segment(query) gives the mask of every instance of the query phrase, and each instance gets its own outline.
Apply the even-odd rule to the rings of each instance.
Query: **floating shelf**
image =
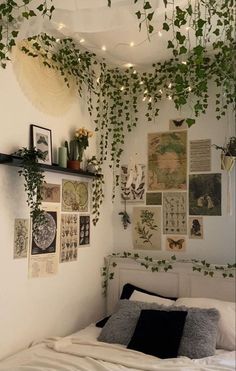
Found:
[[[94,173],[82,170],[77,170],[66,168],[60,167],[60,166],[56,164],[50,165],[44,164],[40,164],[41,167],[46,171],[50,172],[54,172],[64,174],[68,174],[81,177],[84,177],[97,178],[102,176]],[[6,154],[0,153],[0,164],[4,164],[9,166],[22,167],[22,162],[23,164],[22,158],[17,156]]]

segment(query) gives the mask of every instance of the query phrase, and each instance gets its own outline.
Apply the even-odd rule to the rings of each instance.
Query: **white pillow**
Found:
[[[235,324],[236,310],[234,302],[228,302],[214,299],[204,298],[179,298],[175,303],[176,306],[181,306],[203,308],[215,308],[219,311],[220,315],[219,325],[218,330],[216,347],[221,349],[230,350],[235,350],[236,345],[235,342],[236,333]]]
[[[156,303],[161,305],[170,306],[175,304],[175,300],[173,300],[167,299],[152,295],[140,292],[141,291],[134,290],[129,300],[134,301],[139,301],[149,303]]]

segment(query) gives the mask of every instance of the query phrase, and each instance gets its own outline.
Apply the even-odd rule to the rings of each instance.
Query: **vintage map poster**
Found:
[[[201,217],[195,216],[197,217],[189,217],[189,238],[192,239],[203,239],[203,218]]]
[[[62,180],[62,211],[72,212],[83,211],[87,212],[88,210],[88,182],[83,182],[67,180]]]
[[[60,203],[60,192],[61,186],[58,184],[44,183],[41,189],[42,201],[43,202],[47,202]]]
[[[132,222],[133,229],[133,245],[134,249],[149,250],[161,250],[161,207],[133,207],[133,224]]]
[[[185,119],[181,118],[177,118],[175,119],[171,119],[169,122],[169,130],[179,130],[188,129],[188,126]]]
[[[162,193],[160,192],[147,192],[146,195],[146,205],[162,205]]]
[[[148,191],[163,190],[185,190],[187,182],[187,131],[182,131],[176,132],[172,132],[156,133],[148,134]]]
[[[129,171],[128,166],[129,165],[122,165],[121,168],[121,200],[125,200],[129,202],[142,202],[144,201],[145,189],[145,171],[146,167],[142,164],[134,165],[134,169],[133,169]]]
[[[189,215],[221,215],[221,173],[211,173],[209,174],[195,174],[189,176]]]
[[[60,234],[59,213],[59,205],[46,204],[42,207],[45,211],[45,216],[46,220],[45,224],[41,225],[36,233],[31,232],[31,246],[29,260],[29,277],[33,278],[40,277],[44,277],[52,275],[57,273],[59,260],[59,238]]]
[[[90,245],[90,215],[80,215],[79,218],[79,246],[81,247]]]
[[[61,263],[65,262],[69,262],[77,260],[78,251],[78,214],[71,214],[67,213],[69,214],[61,214],[61,218],[60,239],[60,261]]]
[[[14,259],[25,258],[27,257],[28,246],[29,240],[29,219],[23,219],[17,218],[15,219],[14,228]]]
[[[187,209],[186,196],[186,192],[164,192],[163,195],[163,234],[187,234]]]
[[[166,239],[166,249],[167,251],[180,252],[186,251],[186,237],[184,236],[167,236]]]
[[[190,172],[203,172],[205,171],[210,172],[211,170],[211,140],[209,139],[206,139],[202,140],[194,140],[190,141]]]

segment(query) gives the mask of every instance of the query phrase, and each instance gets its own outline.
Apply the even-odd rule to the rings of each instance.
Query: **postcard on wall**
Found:
[[[187,131],[182,131],[176,132],[172,132],[156,133],[148,134],[148,191],[163,190],[185,190],[187,186]]]
[[[121,199],[130,202],[142,202],[144,201],[145,189],[145,171],[146,167],[142,164],[139,164],[134,166],[135,168],[130,170],[127,165],[122,165],[121,168]]]
[[[134,207],[133,210],[133,245],[134,249],[147,250],[161,250],[161,207]]]
[[[25,258],[27,257],[29,238],[29,219],[26,219],[16,218],[14,224],[14,259]]]
[[[61,186],[58,184],[44,183],[41,189],[42,202],[47,202],[60,203],[60,192]]]
[[[164,192],[163,195],[163,234],[187,234],[187,196],[186,192]]]
[[[81,247],[90,245],[90,215],[80,215],[79,218],[79,246]]]
[[[29,260],[29,277],[33,278],[49,276],[57,273],[59,260],[59,238],[60,234],[59,215],[59,205],[49,205],[51,204],[42,206],[45,213],[45,223],[38,228],[37,232],[31,231],[31,244]]]
[[[162,205],[162,193],[160,192],[147,192],[146,195],[146,205]]]
[[[209,174],[195,174],[189,176],[189,215],[221,215],[221,173],[211,173]]]
[[[62,211],[73,212],[85,211],[86,213],[88,210],[88,182],[83,182],[67,180],[63,179],[62,182]]]
[[[190,141],[190,172],[206,172],[204,171],[210,172],[211,170],[211,140],[209,139],[206,139],[202,140],[194,140]]]
[[[186,129],[184,130],[188,129],[188,126],[185,119],[181,118],[177,118],[175,119],[171,119],[169,122],[169,130],[181,130]]]
[[[195,216],[197,217],[189,217],[189,238],[192,239],[203,239],[203,218],[201,217]]]
[[[61,263],[65,262],[69,262],[77,260],[78,251],[78,214],[61,214],[61,218],[60,239],[60,261]]]
[[[184,236],[167,236],[166,239],[166,250],[168,251],[181,252],[186,251],[186,237]]]

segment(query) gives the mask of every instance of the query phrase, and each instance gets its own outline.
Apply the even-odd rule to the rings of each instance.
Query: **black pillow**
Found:
[[[174,311],[150,310],[142,310],[133,335],[127,347],[128,348],[161,358],[174,358],[178,356],[178,351],[184,327],[187,311]]]

